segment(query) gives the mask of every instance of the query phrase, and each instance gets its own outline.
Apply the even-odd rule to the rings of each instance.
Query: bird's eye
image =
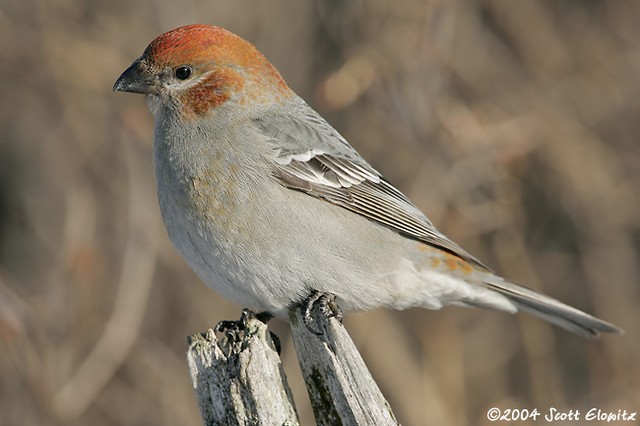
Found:
[[[175,69],[175,77],[180,80],[184,80],[188,79],[191,75],[192,73],[192,69],[188,66],[184,66],[184,65]]]

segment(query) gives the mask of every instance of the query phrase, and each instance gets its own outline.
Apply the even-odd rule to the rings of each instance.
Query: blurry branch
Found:
[[[205,426],[217,424],[264,424],[293,425],[299,423],[291,394],[276,349],[266,326],[245,309],[240,320],[226,330],[224,339],[218,340],[211,329],[205,334],[191,336],[187,357],[193,385]],[[318,425],[398,425],[388,403],[382,395],[344,327],[336,320],[318,312],[317,306],[312,312],[314,324],[322,334],[317,335],[309,331],[304,323],[299,309],[295,307],[290,310],[290,319],[294,344]]]
[[[124,253],[122,266],[114,308],[103,333],[91,351],[70,378],[55,395],[53,401],[53,408],[60,419],[71,420],[79,418],[124,362],[137,339],[145,312],[157,259],[158,243],[156,228],[150,224],[146,212],[146,207],[150,202],[144,187],[139,183],[144,180],[135,174],[140,169],[134,162],[134,156],[129,154],[126,158],[130,184],[129,223],[130,233]]]

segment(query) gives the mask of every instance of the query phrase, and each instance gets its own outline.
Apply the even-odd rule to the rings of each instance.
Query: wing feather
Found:
[[[268,121],[264,119],[253,119],[256,129],[273,145],[274,157],[274,175],[287,187],[304,192],[311,196],[322,199],[354,212],[410,238],[417,240],[446,251],[485,270],[490,270],[485,265],[438,231],[423,213],[400,191],[388,182],[355,151],[341,135],[301,100],[295,107],[300,109],[299,114],[271,116]],[[297,121],[291,117],[305,117]]]

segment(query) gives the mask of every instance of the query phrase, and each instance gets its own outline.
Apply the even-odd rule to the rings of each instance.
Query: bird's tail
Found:
[[[498,279],[483,283],[489,288],[505,296],[521,310],[532,314],[572,332],[588,338],[597,338],[601,332],[605,333],[624,334],[623,330],[611,324],[563,303],[557,300],[520,285],[501,280],[496,277]]]

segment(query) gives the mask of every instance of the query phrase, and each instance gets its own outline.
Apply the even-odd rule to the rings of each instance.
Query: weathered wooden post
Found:
[[[266,325],[255,318],[253,314],[245,310],[240,320],[226,330],[223,338],[218,339],[213,331],[191,336],[187,357],[193,385],[203,421],[206,426],[219,424],[240,425],[295,425],[299,423],[291,393],[276,349]],[[303,322],[301,310],[297,307],[290,310],[290,320],[294,344],[318,425],[398,425],[391,409],[368,370],[345,328],[335,318],[327,318],[315,306],[311,312],[318,334],[310,332]]]
[[[295,425],[299,423],[292,396],[277,352],[266,325],[246,309],[235,326],[226,330],[223,338],[218,339],[213,330],[190,336],[187,358],[196,397],[204,425]]]
[[[300,309],[294,308],[290,312],[290,320],[294,344],[318,425],[377,425],[381,426],[398,424],[388,403],[377,386],[356,347],[343,325],[334,318],[328,318],[315,307],[312,311],[314,325],[322,334],[317,335],[308,330],[303,321]]]

